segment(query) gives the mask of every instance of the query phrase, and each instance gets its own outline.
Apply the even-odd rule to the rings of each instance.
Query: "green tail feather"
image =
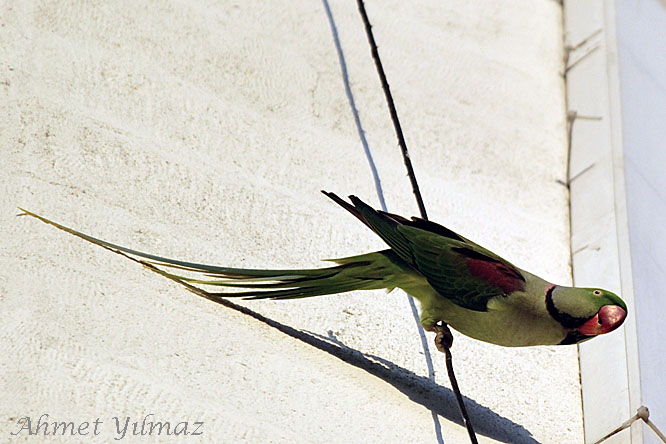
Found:
[[[401,261],[393,251],[388,250],[340,259],[332,260],[339,265],[317,269],[283,270],[248,269],[224,267],[188,262],[166,258],[134,250],[98,239],[57,223],[21,208],[22,216],[27,215],[92,243],[111,250],[140,258],[141,263],[166,267],[201,274],[211,279],[203,279],[177,275],[161,271],[165,276],[193,284],[250,289],[250,291],[205,293],[217,297],[242,297],[248,299],[288,299],[301,298],[354,291],[387,288],[391,289],[395,287],[394,283],[402,270]]]

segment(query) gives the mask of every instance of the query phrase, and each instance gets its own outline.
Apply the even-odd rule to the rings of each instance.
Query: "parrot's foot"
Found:
[[[439,322],[427,328],[428,331],[436,332],[435,340],[434,340],[437,350],[443,353],[445,353],[446,350],[451,348],[453,341],[453,337],[451,332],[447,324],[442,322]]]

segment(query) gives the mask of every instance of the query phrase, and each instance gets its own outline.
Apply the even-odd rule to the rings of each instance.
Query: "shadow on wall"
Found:
[[[252,310],[225,299],[217,299],[213,301],[251,317],[291,337],[318,349],[385,381],[407,396],[410,400],[451,421],[462,426],[462,422],[454,395],[450,389],[440,386],[427,377],[418,375],[385,359],[362,353],[343,344],[329,332],[329,336],[325,337],[309,332],[299,330],[264,316]],[[502,442],[514,444],[539,444],[524,427],[465,397],[465,402],[477,433]]]

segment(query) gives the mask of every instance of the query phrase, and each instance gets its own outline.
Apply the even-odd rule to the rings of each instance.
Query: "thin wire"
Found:
[[[374,62],[377,69],[385,96],[400,148],[401,148],[404,162],[408,172],[413,191],[415,195],[422,219],[427,219],[427,215],[418,184],[415,175],[409,154],[399,120],[393,99],[390,91],[388,83],[378,52],[377,46],[371,29],[371,25],[364,5],[363,0],[357,0],[359,11],[362,17]]]
[[[427,219],[427,215],[416,177],[414,171],[401,127],[393,99],[381,61],[363,0],[357,0],[358,8],[361,15],[375,65],[377,69],[398,140],[403,156],[404,161],[422,219]],[[467,429],[470,439],[473,444],[478,444],[474,430],[465,406],[464,401],[455,376],[450,348],[445,346],[446,363],[449,379],[461,413],[463,423]],[[443,329],[448,329],[447,323],[442,323]]]

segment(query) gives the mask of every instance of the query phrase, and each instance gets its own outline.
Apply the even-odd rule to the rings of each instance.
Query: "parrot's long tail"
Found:
[[[183,276],[160,271],[168,277],[194,284],[248,289],[248,291],[206,292],[209,296],[232,297],[241,297],[249,299],[290,299],[340,293],[356,290],[364,290],[388,288],[393,289],[405,265],[391,249],[357,256],[332,260],[337,266],[314,269],[290,270],[271,270],[232,268],[180,261],[137,251],[101,240],[59,224],[22,208],[22,214],[36,218],[46,223],[92,243],[117,252],[121,252],[146,265],[167,267],[184,271],[195,277]]]

